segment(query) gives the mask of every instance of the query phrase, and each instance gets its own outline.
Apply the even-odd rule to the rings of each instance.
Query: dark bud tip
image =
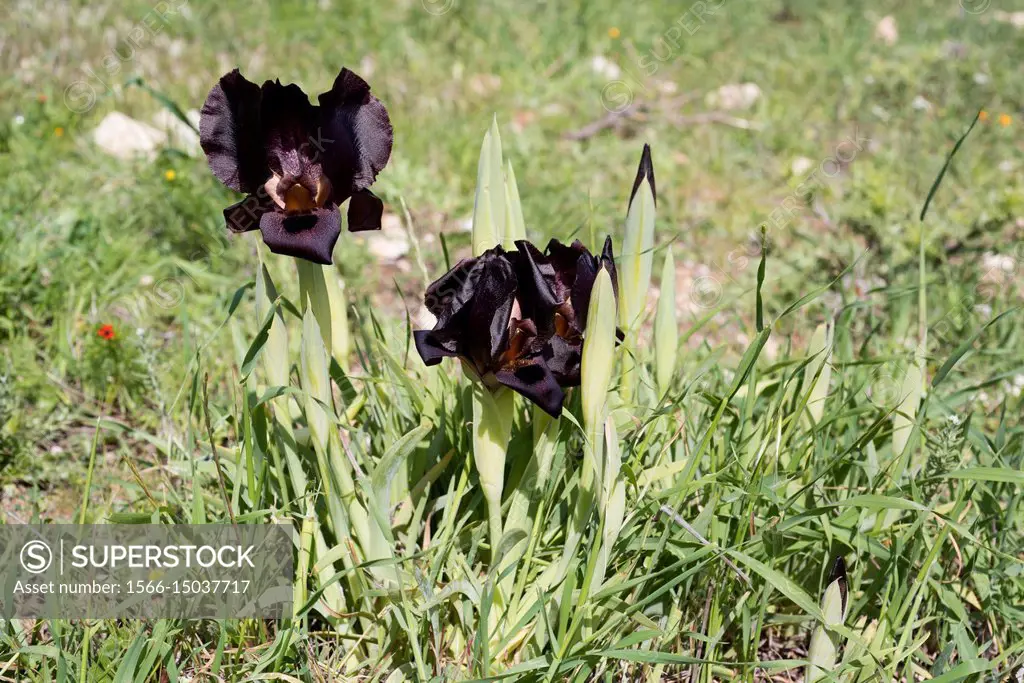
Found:
[[[847,573],[847,570],[844,558],[841,556],[837,556],[833,564],[829,580],[829,584],[841,578],[845,581]]]
[[[657,202],[657,196],[655,179],[650,147],[649,144],[645,143],[632,190],[629,203],[631,205],[641,183],[644,178],[646,178],[651,188],[652,193],[656,206]]]
[[[838,581],[839,585],[842,602],[842,607],[845,614],[847,604],[848,594],[847,569],[844,558],[840,554],[834,561],[827,585],[831,584]]]

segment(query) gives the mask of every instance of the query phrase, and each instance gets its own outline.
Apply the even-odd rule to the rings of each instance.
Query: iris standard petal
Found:
[[[369,187],[389,160],[393,143],[393,130],[387,110],[381,102],[370,93],[370,86],[360,77],[348,69],[342,69],[330,90],[319,96],[320,118],[329,151],[325,156],[324,168],[334,187],[336,203],[340,203],[350,195]]]
[[[368,190],[360,190],[352,195],[348,207],[348,231],[355,232],[374,230],[379,230],[381,226],[383,207],[383,202]]]
[[[261,111],[261,90],[257,85],[247,80],[235,69],[222,77],[209,93],[201,111],[200,120],[200,144],[206,155],[212,172],[220,181],[233,190],[248,193],[256,192],[269,175],[262,144],[260,123]]]
[[[550,242],[547,249],[550,258],[555,267],[561,288],[568,288],[568,295],[575,317],[577,330],[581,332],[585,331],[591,291],[598,271],[602,266],[609,271],[614,292],[617,298],[617,276],[611,239],[609,235],[604,242],[601,256],[597,257],[592,254],[577,240],[571,247],[567,247],[556,240]]]
[[[579,257],[577,262],[575,279],[572,285],[570,298],[578,329],[581,331],[586,329],[587,318],[591,294],[598,270],[597,265],[593,256],[586,254]]]
[[[521,318],[530,319],[540,328],[542,334],[548,330],[553,320],[554,310],[561,302],[555,292],[555,270],[540,251],[526,240],[515,241],[517,249],[515,264],[517,280],[517,299],[520,306]]]
[[[474,268],[479,273],[474,273],[473,292],[468,306],[464,307],[469,344],[468,355],[480,370],[492,367],[504,352],[508,344],[510,320],[515,299],[517,280],[511,264],[499,247],[488,251],[480,256]]]
[[[556,270],[562,300],[568,300],[571,305],[577,332],[585,329],[590,294],[597,272],[597,260],[579,240],[574,241],[570,247],[553,238],[548,245],[546,251]]]
[[[539,356],[527,359],[522,359],[513,367],[501,369],[494,374],[497,381],[519,393],[540,407],[553,417],[560,417],[565,394],[550,370]]]
[[[551,239],[546,248],[545,253],[554,268],[556,279],[557,293],[562,302],[568,298],[573,284],[576,278],[576,266],[581,254],[591,255],[590,253],[579,240],[575,240],[570,246],[565,245],[556,239]]]
[[[456,265],[427,288],[424,299],[425,306],[438,320],[437,326],[443,326],[471,300],[475,278],[479,276],[479,271],[473,270],[478,260],[474,257],[460,260]]]
[[[328,265],[332,263],[333,248],[340,234],[340,214],[336,208],[315,209],[310,213],[295,215],[288,215],[279,211],[271,211],[264,214],[260,222],[260,228],[264,241],[273,253],[301,258],[317,263]]]
[[[320,165],[324,154],[319,148],[323,146],[318,140],[316,109],[298,85],[293,84],[283,85],[278,81],[267,81],[262,85],[261,130],[267,164],[272,172],[280,178],[280,192],[284,193],[289,187],[299,184],[311,191],[315,191],[322,173]]]
[[[580,240],[574,240],[571,245],[566,245],[554,238],[548,242],[545,251],[545,255],[553,265],[560,281],[570,284],[574,274],[574,269],[580,255],[594,256]]]

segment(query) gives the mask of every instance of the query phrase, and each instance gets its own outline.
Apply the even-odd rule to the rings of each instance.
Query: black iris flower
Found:
[[[261,87],[245,79],[237,69],[223,76],[210,92],[201,111],[200,140],[214,175],[229,188],[248,196],[223,211],[229,230],[243,232],[258,228],[271,251],[323,264],[331,264],[333,248],[340,233],[339,206],[349,198],[348,221],[350,231],[380,229],[383,203],[367,189],[389,160],[394,135],[386,108],[370,92],[370,85],[347,68],[341,71],[330,90],[320,95],[315,106],[297,85],[267,80]]]
[[[565,395],[563,387],[577,386],[580,381],[580,362],[591,289],[602,263],[615,278],[613,257],[609,238],[600,257],[593,256],[579,241],[568,247],[553,239],[544,254],[528,241],[516,241],[516,251],[506,252],[500,245],[474,258],[464,259],[427,289],[424,305],[438,319],[433,329],[414,332],[416,348],[427,365],[437,365],[444,357],[459,357],[478,380],[493,388],[504,384],[527,398],[555,417],[560,415]]]

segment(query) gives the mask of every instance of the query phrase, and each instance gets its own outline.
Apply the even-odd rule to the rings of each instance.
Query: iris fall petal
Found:
[[[290,215],[274,211],[265,213],[261,218],[259,227],[265,243],[274,253],[301,258],[316,263],[327,265],[332,263],[331,256],[340,233],[340,215],[336,209],[318,209],[309,213]]]

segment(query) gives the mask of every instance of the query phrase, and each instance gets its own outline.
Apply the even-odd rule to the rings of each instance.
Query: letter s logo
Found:
[[[25,544],[22,549],[20,555],[20,560],[24,569],[33,574],[38,574],[48,569],[52,562],[52,553],[49,547],[45,542],[38,540],[33,540]]]

